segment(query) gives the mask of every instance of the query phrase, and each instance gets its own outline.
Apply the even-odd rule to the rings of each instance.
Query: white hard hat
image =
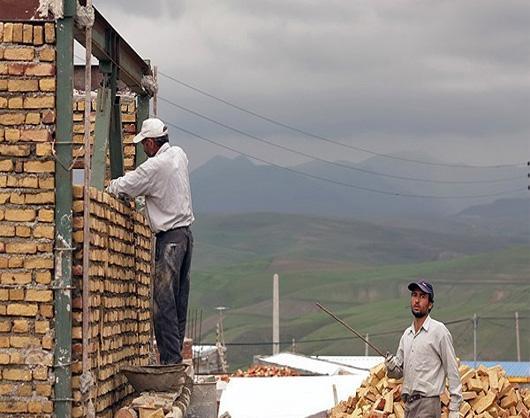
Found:
[[[133,143],[138,143],[142,141],[146,138],[156,138],[161,137],[167,134],[168,130],[167,128],[161,120],[157,118],[149,118],[144,120],[142,124],[141,132],[136,135],[133,139]]]

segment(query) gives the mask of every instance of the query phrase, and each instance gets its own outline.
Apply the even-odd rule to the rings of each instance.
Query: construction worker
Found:
[[[133,138],[133,143],[141,143],[148,159],[134,170],[112,181],[106,190],[116,196],[123,194],[133,198],[145,195],[146,214],[152,230],[156,236],[155,266],[153,291],[154,307],[153,315],[156,340],[161,364],[176,364],[182,361],[182,350],[185,330],[190,282],[190,271],[193,242],[190,226],[194,220],[192,209],[187,156],[179,146],[169,146],[168,129],[159,118],[150,118],[143,122],[141,132]]]
[[[413,323],[402,335],[396,355],[387,353],[385,361],[388,376],[392,378],[399,378],[404,377],[401,395],[405,405],[405,418],[439,418],[441,414],[441,406],[440,395],[445,391],[445,383],[447,378],[450,396],[449,411],[449,418],[459,418],[459,409],[462,398],[460,377],[451,335],[444,324],[431,318],[429,314],[433,307],[434,301],[434,291],[432,285],[422,279],[409,284],[408,288],[411,292],[411,310],[414,317]]]

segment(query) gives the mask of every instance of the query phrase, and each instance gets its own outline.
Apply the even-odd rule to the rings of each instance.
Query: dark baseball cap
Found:
[[[434,300],[434,291],[432,285],[424,280],[421,279],[414,282],[413,282],[408,285],[408,289],[411,291],[418,289],[425,293],[430,295],[432,300]]]

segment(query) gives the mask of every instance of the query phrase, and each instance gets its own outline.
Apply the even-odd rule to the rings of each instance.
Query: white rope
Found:
[[[75,22],[76,26],[81,29],[93,27],[95,20],[95,13],[94,9],[91,5],[83,6],[77,3]]]
[[[44,18],[48,17],[50,12],[52,13],[55,19],[60,19],[64,17],[63,0],[39,0],[39,6],[37,9],[37,13],[40,17]]]
[[[141,84],[144,89],[149,96],[152,97],[158,92],[158,84],[154,77],[151,75],[144,75],[141,80]]]

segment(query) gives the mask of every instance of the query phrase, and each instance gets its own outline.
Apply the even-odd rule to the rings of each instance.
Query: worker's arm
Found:
[[[454,413],[458,413],[462,399],[462,394],[461,389],[462,389],[460,376],[458,368],[458,364],[454,349],[451,335],[447,329],[445,329],[440,342],[440,355],[443,367],[447,377],[450,396],[449,410]]]
[[[385,359],[385,364],[387,371],[387,376],[396,379],[400,379],[403,375],[403,362],[404,357],[403,352],[404,354],[403,343],[403,337],[402,337],[399,344],[398,350],[396,355],[388,354]]]
[[[117,196],[121,194],[125,194],[133,198],[141,195],[145,196],[150,194],[150,189],[153,184],[152,178],[156,175],[156,168],[150,160],[147,160],[133,171],[128,172],[123,176],[116,179],[112,180],[107,188],[107,192]]]

